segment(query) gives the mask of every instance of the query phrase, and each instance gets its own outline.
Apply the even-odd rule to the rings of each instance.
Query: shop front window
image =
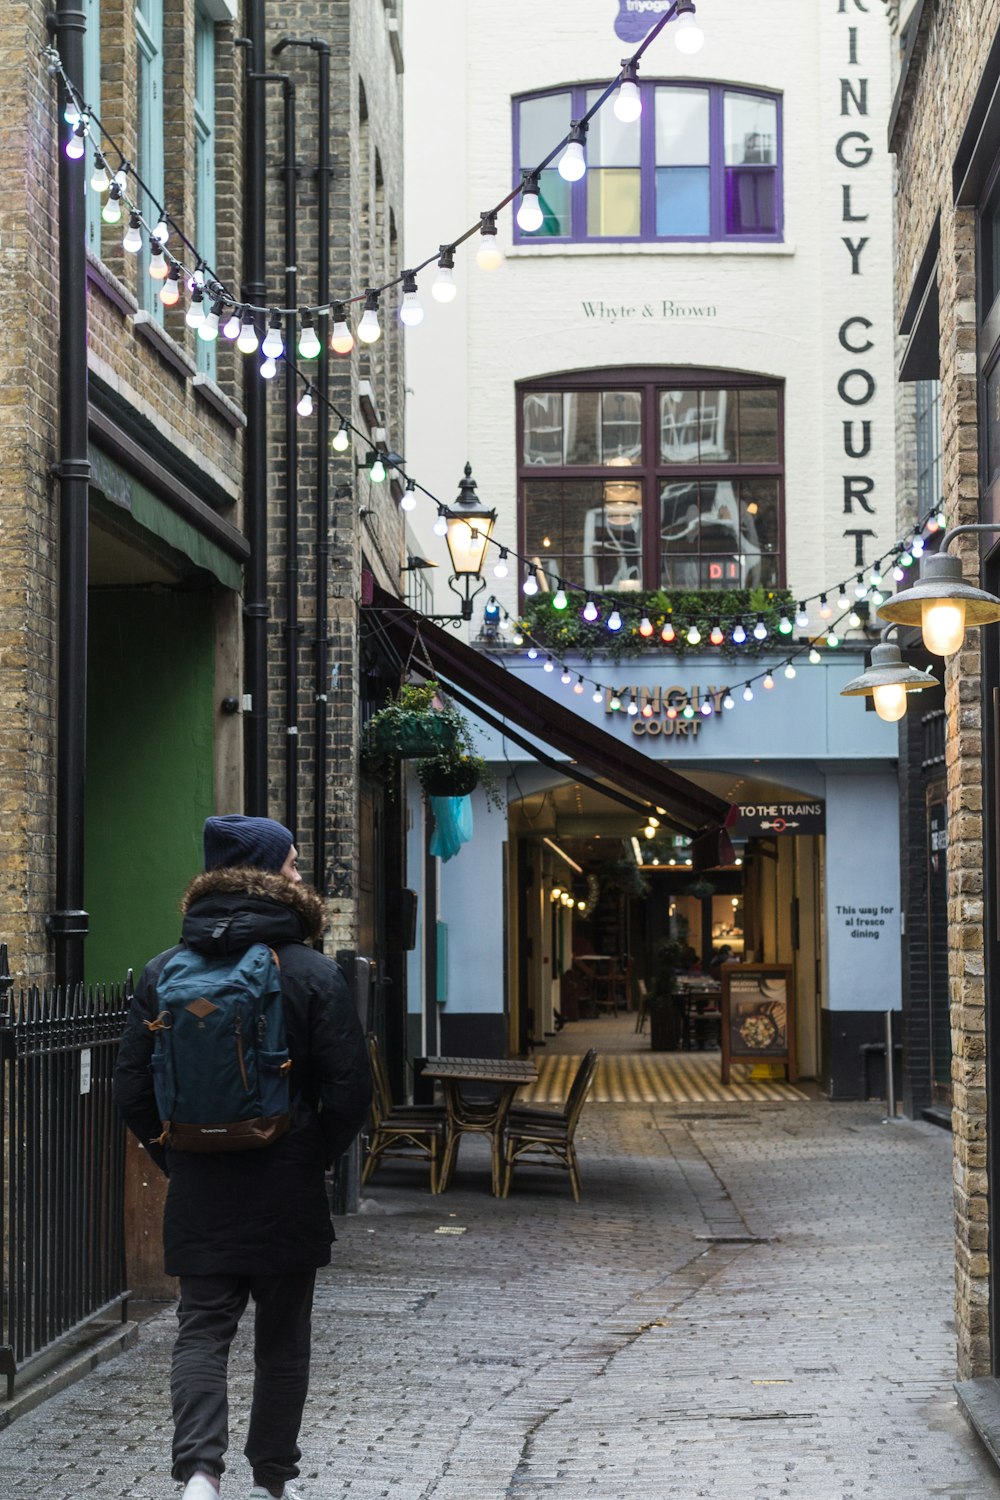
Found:
[[[642,588],[705,589],[779,586],[783,580],[783,491],[780,386],[748,377],[722,376],[695,381],[690,372],[651,372],[617,386],[612,372],[593,372],[520,388],[520,525],[523,551],[551,574],[582,588],[634,590]]]

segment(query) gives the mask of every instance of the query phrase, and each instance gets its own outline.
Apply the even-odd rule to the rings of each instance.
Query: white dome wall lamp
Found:
[[[870,665],[861,675],[847,683],[841,691],[840,696],[863,696],[872,698],[876,714],[886,722],[897,722],[907,713],[907,694],[940,685],[933,674],[916,669],[903,662],[898,645],[886,641],[890,631],[898,627],[892,624],[882,630],[880,642],[872,648]]]

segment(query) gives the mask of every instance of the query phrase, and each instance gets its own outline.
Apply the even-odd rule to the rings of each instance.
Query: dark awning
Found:
[[[731,806],[662,763],[651,759],[582,719],[579,715],[509,673],[487,654],[473,649],[375,585],[370,610],[377,615],[379,632],[392,644],[401,661],[424,677],[433,677],[452,690],[463,706],[492,724],[498,716],[570,758],[572,765],[557,764],[561,773],[583,780],[583,767],[609,786],[598,788],[614,796],[614,788],[645,810],[662,809],[661,816],[676,830],[693,838],[721,831],[731,814]],[[708,838],[705,850],[715,843]],[[705,857],[705,864],[719,862]]]

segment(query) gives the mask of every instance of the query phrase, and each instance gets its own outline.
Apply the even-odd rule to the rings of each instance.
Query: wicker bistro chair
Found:
[[[373,1086],[372,1103],[372,1128],[361,1178],[362,1184],[367,1183],[382,1160],[391,1157],[428,1160],[430,1169],[430,1191],[435,1194],[441,1188],[439,1168],[446,1130],[446,1112],[442,1106],[394,1105],[388,1078],[375,1034],[369,1034],[367,1039]]]
[[[508,1115],[506,1130],[505,1165],[502,1197],[508,1197],[514,1167],[517,1162],[530,1158],[538,1165],[560,1168],[569,1172],[574,1201],[580,1202],[580,1174],[574,1143],[574,1137],[581,1111],[593,1081],[597,1063],[597,1051],[592,1047],[583,1058],[575,1076],[562,1111],[512,1107]]]

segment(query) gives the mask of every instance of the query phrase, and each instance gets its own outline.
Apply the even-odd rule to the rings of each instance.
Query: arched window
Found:
[[[780,96],[718,84],[688,84],[642,81],[643,110],[639,119],[626,125],[617,119],[609,102],[591,119],[585,153],[589,169],[581,180],[570,184],[559,175],[557,160],[540,175],[540,198],[545,220],[539,230],[528,234],[514,224],[514,241],[721,241],[782,240]],[[602,93],[602,86],[579,85],[513,99],[514,185],[526,170],[533,170]]]
[[[718,370],[642,368],[577,372],[531,380],[518,386],[519,526],[520,551],[572,585],[596,589],[769,587],[783,584],[783,386],[772,379]]]

